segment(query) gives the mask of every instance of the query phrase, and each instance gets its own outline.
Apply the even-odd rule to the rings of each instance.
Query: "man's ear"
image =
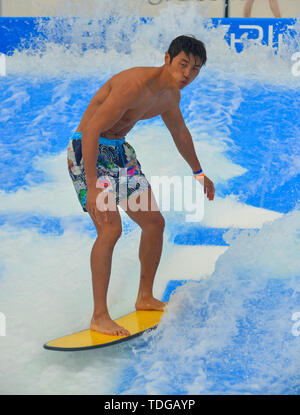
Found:
[[[167,52],[165,52],[165,64],[169,65],[170,63],[170,59],[171,61],[169,53]]]

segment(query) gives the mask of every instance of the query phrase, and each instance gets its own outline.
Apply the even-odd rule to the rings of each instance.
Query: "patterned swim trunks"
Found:
[[[134,149],[125,139],[113,140],[99,137],[99,149],[97,163],[97,177],[105,180],[110,183],[108,190],[113,193],[117,205],[122,200],[128,198],[134,194],[140,193],[148,189],[150,185],[141,170],[141,166],[138,160]],[[87,212],[85,206],[86,202],[87,186],[86,177],[82,155],[82,148],[81,144],[82,132],[75,132],[68,145],[67,154],[68,166],[68,170],[76,191],[80,203],[84,211]]]

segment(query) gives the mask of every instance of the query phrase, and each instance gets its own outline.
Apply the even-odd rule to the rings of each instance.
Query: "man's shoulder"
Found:
[[[142,90],[145,86],[145,78],[143,75],[143,71],[140,70],[144,68],[135,67],[134,68],[130,68],[122,71],[115,75],[110,79],[110,84],[112,88],[116,88],[120,89],[120,88],[128,90],[131,89],[137,91]]]
[[[110,98],[119,102],[126,102],[130,108],[135,106],[139,104],[145,95],[146,91],[145,85],[142,79],[138,77],[133,76],[133,73],[130,73],[128,69],[127,71],[123,71],[115,75],[109,80],[110,88]]]
[[[121,80],[123,81],[125,79],[134,83],[137,83],[142,82],[148,78],[155,69],[154,67],[132,67],[119,72],[112,77],[111,80]]]

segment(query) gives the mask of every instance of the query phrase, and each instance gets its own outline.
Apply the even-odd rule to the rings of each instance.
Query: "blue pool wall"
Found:
[[[278,19],[272,18],[211,18],[203,22],[208,28],[223,25],[227,26],[227,30],[225,38],[229,46],[235,49],[238,53],[243,50],[242,37],[246,33],[248,39],[256,39],[261,43],[265,45],[271,46],[276,49],[284,39],[285,35],[288,31],[293,37],[295,34],[294,26],[297,19],[287,18]],[[39,29],[41,23],[45,23],[51,19],[56,19],[59,26],[62,30],[51,34],[51,42],[67,44],[68,40],[66,35],[71,28],[69,19],[58,17],[0,17],[0,53],[8,55],[12,55],[15,49],[22,50],[23,48],[34,47],[34,39],[47,40],[47,34]],[[82,42],[82,49],[103,47],[100,37],[99,43]],[[141,21],[146,24],[152,19],[150,18],[141,18]],[[101,27],[104,35],[105,30],[102,23]],[[73,20],[80,19],[73,16]],[[98,19],[99,23],[102,21]]]

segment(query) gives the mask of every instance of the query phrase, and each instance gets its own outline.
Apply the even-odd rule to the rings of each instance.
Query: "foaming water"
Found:
[[[132,66],[158,66],[163,64],[163,55],[173,38],[181,34],[193,34],[205,43],[209,57],[206,68],[201,71],[216,71],[214,78],[242,78],[246,83],[251,79],[281,84],[299,85],[299,78],[292,75],[291,68],[292,64],[291,55],[299,49],[299,23],[297,19],[294,29],[297,35],[292,37],[286,34],[280,53],[276,54],[272,48],[257,44],[253,41],[244,39],[244,51],[239,54],[229,48],[224,38],[227,28],[223,26],[213,27],[209,18],[203,16],[203,7],[193,1],[180,5],[166,3],[159,15],[152,18],[142,18],[140,7],[131,8],[121,1],[99,4],[93,15],[84,15],[80,17],[70,17],[66,15],[45,21],[41,19],[37,24],[40,36],[23,45],[27,50],[15,51],[14,56],[7,59],[7,71],[12,74],[27,73],[43,76],[61,76],[65,73],[70,77],[81,75],[88,76],[99,73],[102,77]]]
[[[141,21],[139,11],[128,10],[123,1],[99,7],[100,23],[83,14],[80,19],[54,18],[38,23],[48,40],[34,40],[27,50],[17,51],[7,59],[7,77],[0,78],[2,105],[0,115],[1,151],[1,224],[0,311],[6,314],[7,336],[0,338],[2,380],[0,386],[1,393],[214,393],[299,393],[299,359],[296,354],[299,338],[291,334],[291,314],[300,310],[298,289],[299,279],[299,213],[296,208],[299,197],[299,79],[291,74],[291,58],[295,48],[292,38],[278,55],[266,47],[249,43],[240,55],[229,49],[224,39],[225,27],[212,28],[195,1],[177,6],[170,4],[150,22]],[[67,172],[66,155],[67,144],[93,94],[112,74],[132,66],[161,66],[166,49],[173,38],[182,33],[194,34],[206,43],[209,60],[196,81],[182,92],[181,109],[193,137],[202,166],[217,187],[214,203],[206,202],[203,222],[186,225],[183,212],[163,212],[166,219],[166,231],[163,255],[155,282],[155,295],[161,297],[169,279],[195,280],[178,290],[171,301],[161,326],[155,334],[110,349],[62,354],[42,350],[44,341],[88,327],[92,306],[89,255],[96,235],[89,217],[82,212]],[[108,303],[112,318],[133,311],[139,276],[138,247],[140,231],[122,212],[123,234],[114,253]],[[140,122],[128,136],[128,141],[135,147],[145,175],[190,175],[189,168],[178,153],[165,126],[157,119]],[[174,245],[176,233],[200,230],[207,234],[211,228],[230,229],[225,238],[228,246],[204,245],[200,239],[194,247]],[[238,234],[233,233],[235,228],[250,228]],[[55,43],[60,36],[66,45]]]
[[[264,225],[260,231],[244,231],[236,237],[231,231],[224,237],[231,245],[217,260],[214,271],[210,277],[197,282],[190,282],[178,289],[169,303],[166,314],[156,332],[147,336],[147,342],[141,343],[134,348],[134,356],[128,368],[124,370],[122,380],[118,393],[131,394],[300,394],[299,330],[294,333],[292,315],[300,310],[300,262],[297,258],[300,247],[300,212],[297,210],[269,224]]]

